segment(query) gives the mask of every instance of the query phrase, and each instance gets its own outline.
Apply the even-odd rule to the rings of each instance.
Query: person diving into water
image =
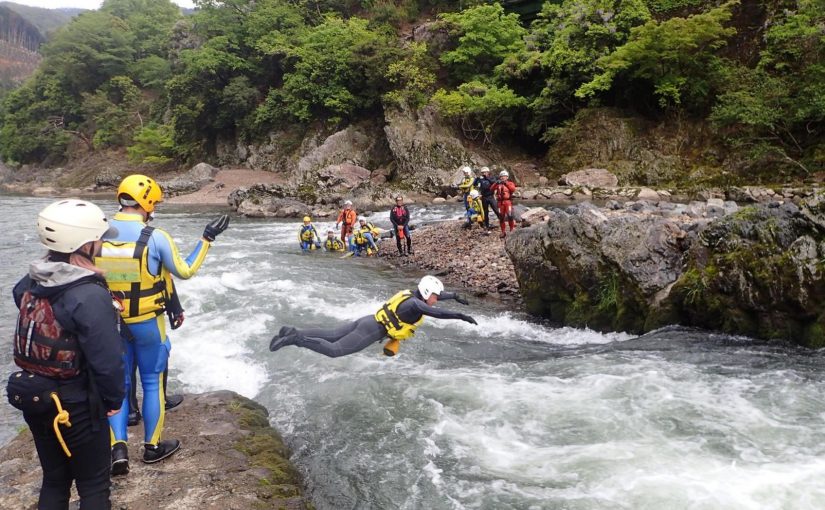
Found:
[[[390,338],[384,347],[384,355],[393,356],[398,352],[400,341],[406,340],[412,337],[425,316],[441,319],[458,319],[473,324],[477,324],[474,318],[465,314],[435,307],[436,302],[440,300],[452,299],[466,306],[469,302],[457,293],[445,292],[443,283],[436,277],[428,275],[421,279],[415,291],[405,290],[399,292],[391,298],[374,314],[365,316],[352,322],[330,329],[311,329],[299,330],[290,326],[284,326],[270,342],[270,351],[275,351],[289,345],[293,345],[309,349],[329,357],[340,357],[358,352],[385,338]]]

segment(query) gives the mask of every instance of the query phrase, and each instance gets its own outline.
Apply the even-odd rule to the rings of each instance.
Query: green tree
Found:
[[[653,94],[661,107],[684,105],[688,107],[702,107],[713,97],[712,86],[719,68],[719,60],[714,51],[726,44],[726,40],[735,33],[735,29],[723,26],[731,17],[731,8],[738,2],[730,2],[707,12],[683,18],[676,17],[660,22],[652,20],[639,27],[634,27],[627,42],[597,62],[601,72],[577,90],[576,95],[585,98],[612,89],[616,77],[623,76],[630,80],[638,80],[653,87]]]
[[[575,96],[575,91],[582,85],[592,80],[598,70],[596,62],[626,42],[632,28],[643,24],[652,18],[644,0],[566,0],[560,4],[545,2],[538,19],[532,25],[524,46],[507,58],[497,70],[499,77],[531,100],[529,107],[532,114],[528,128],[531,133],[546,136],[548,128],[560,121],[571,117],[585,102]]]
[[[165,57],[172,28],[178,19],[182,17],[180,7],[168,0],[105,0],[100,10],[111,15],[124,20],[130,31],[134,36],[135,51],[135,57],[139,59],[153,55]]]
[[[441,60],[452,72],[452,76],[461,81],[468,81],[490,75],[495,67],[501,63],[507,56],[519,50],[523,43],[523,39],[527,32],[519,23],[518,15],[513,13],[507,14],[499,3],[478,5],[457,13],[440,14],[440,19],[446,24],[453,36],[458,38],[456,48],[441,55]]]
[[[323,117],[334,123],[351,118],[354,113],[367,110],[378,105],[382,92],[387,89],[385,77],[389,63],[399,55],[395,41],[383,33],[369,30],[367,20],[356,18],[346,20],[333,16],[327,16],[323,23],[305,32],[289,57],[290,65],[281,90],[274,91],[274,95],[267,104],[276,104],[294,119],[304,122],[314,117]],[[262,117],[266,119],[267,113],[261,112]]]
[[[128,146],[127,151],[128,157],[131,162],[136,163],[163,164],[172,161],[176,155],[176,144],[174,138],[174,131],[171,126],[163,124],[150,123],[138,131],[134,138],[134,145]]]
[[[511,124],[519,110],[525,107],[527,103],[526,99],[517,95],[509,88],[489,85],[479,81],[475,81],[462,84],[454,91],[439,90],[431,99],[444,117],[459,120],[466,137],[473,139],[482,138],[483,143],[491,143],[495,134],[502,126]]]
[[[426,44],[422,42],[414,42],[407,48],[403,59],[389,64],[387,71],[387,80],[396,87],[384,95],[385,99],[390,102],[402,105],[406,104],[414,108],[418,108],[426,104],[434,91],[434,87],[437,79],[436,74],[437,64],[435,60],[429,53]]]

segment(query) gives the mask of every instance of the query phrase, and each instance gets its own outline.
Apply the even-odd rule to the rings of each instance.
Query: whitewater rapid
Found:
[[[825,363],[818,352],[695,331],[668,329],[643,337],[552,327],[493,301],[474,300],[466,311],[478,319],[478,327],[456,321],[427,320],[414,340],[405,343],[396,359],[382,356],[380,344],[352,356],[333,359],[293,347],[268,353],[268,340],[284,323],[301,327],[330,325],[369,314],[396,290],[413,286],[418,275],[402,273],[372,259],[343,259],[321,253],[303,254],[298,251],[297,222],[233,219],[232,227],[217,240],[198,276],[178,284],[186,314],[185,326],[172,333],[171,383],[173,390],[191,392],[230,389],[262,402],[293,453],[292,459],[305,477],[308,494],[318,509],[817,509],[825,507]],[[49,200],[0,196],[0,225],[9,240],[1,246],[0,338],[10,338],[15,312],[10,296],[11,287],[41,251],[35,244],[34,216]],[[155,224],[168,230],[186,254],[214,213],[193,209],[163,207]],[[5,402],[0,409],[0,443],[8,440],[22,422]],[[460,212],[446,205],[412,213],[431,221],[460,218]],[[11,347],[0,351],[0,366],[11,372]],[[373,218],[386,224],[384,212]],[[321,232],[333,223],[319,222]]]

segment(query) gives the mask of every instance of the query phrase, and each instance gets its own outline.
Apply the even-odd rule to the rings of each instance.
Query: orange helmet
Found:
[[[120,184],[117,193],[117,198],[121,205],[128,206],[135,204],[124,203],[124,199],[127,201],[133,201],[148,213],[153,212],[156,205],[162,201],[162,191],[159,184],[153,179],[144,175],[134,174],[125,178]]]

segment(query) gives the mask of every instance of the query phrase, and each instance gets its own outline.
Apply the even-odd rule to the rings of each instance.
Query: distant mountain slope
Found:
[[[42,35],[46,38],[53,32],[70,21],[75,16],[84,10],[80,9],[70,8],[54,9],[50,9],[35,7],[9,2],[0,2],[0,6],[5,6],[23,17],[38,29]]]
[[[6,88],[20,82],[33,73],[39,64],[41,58],[37,52],[40,46],[45,40],[39,29],[22,16],[5,5],[0,5],[0,88]]]

